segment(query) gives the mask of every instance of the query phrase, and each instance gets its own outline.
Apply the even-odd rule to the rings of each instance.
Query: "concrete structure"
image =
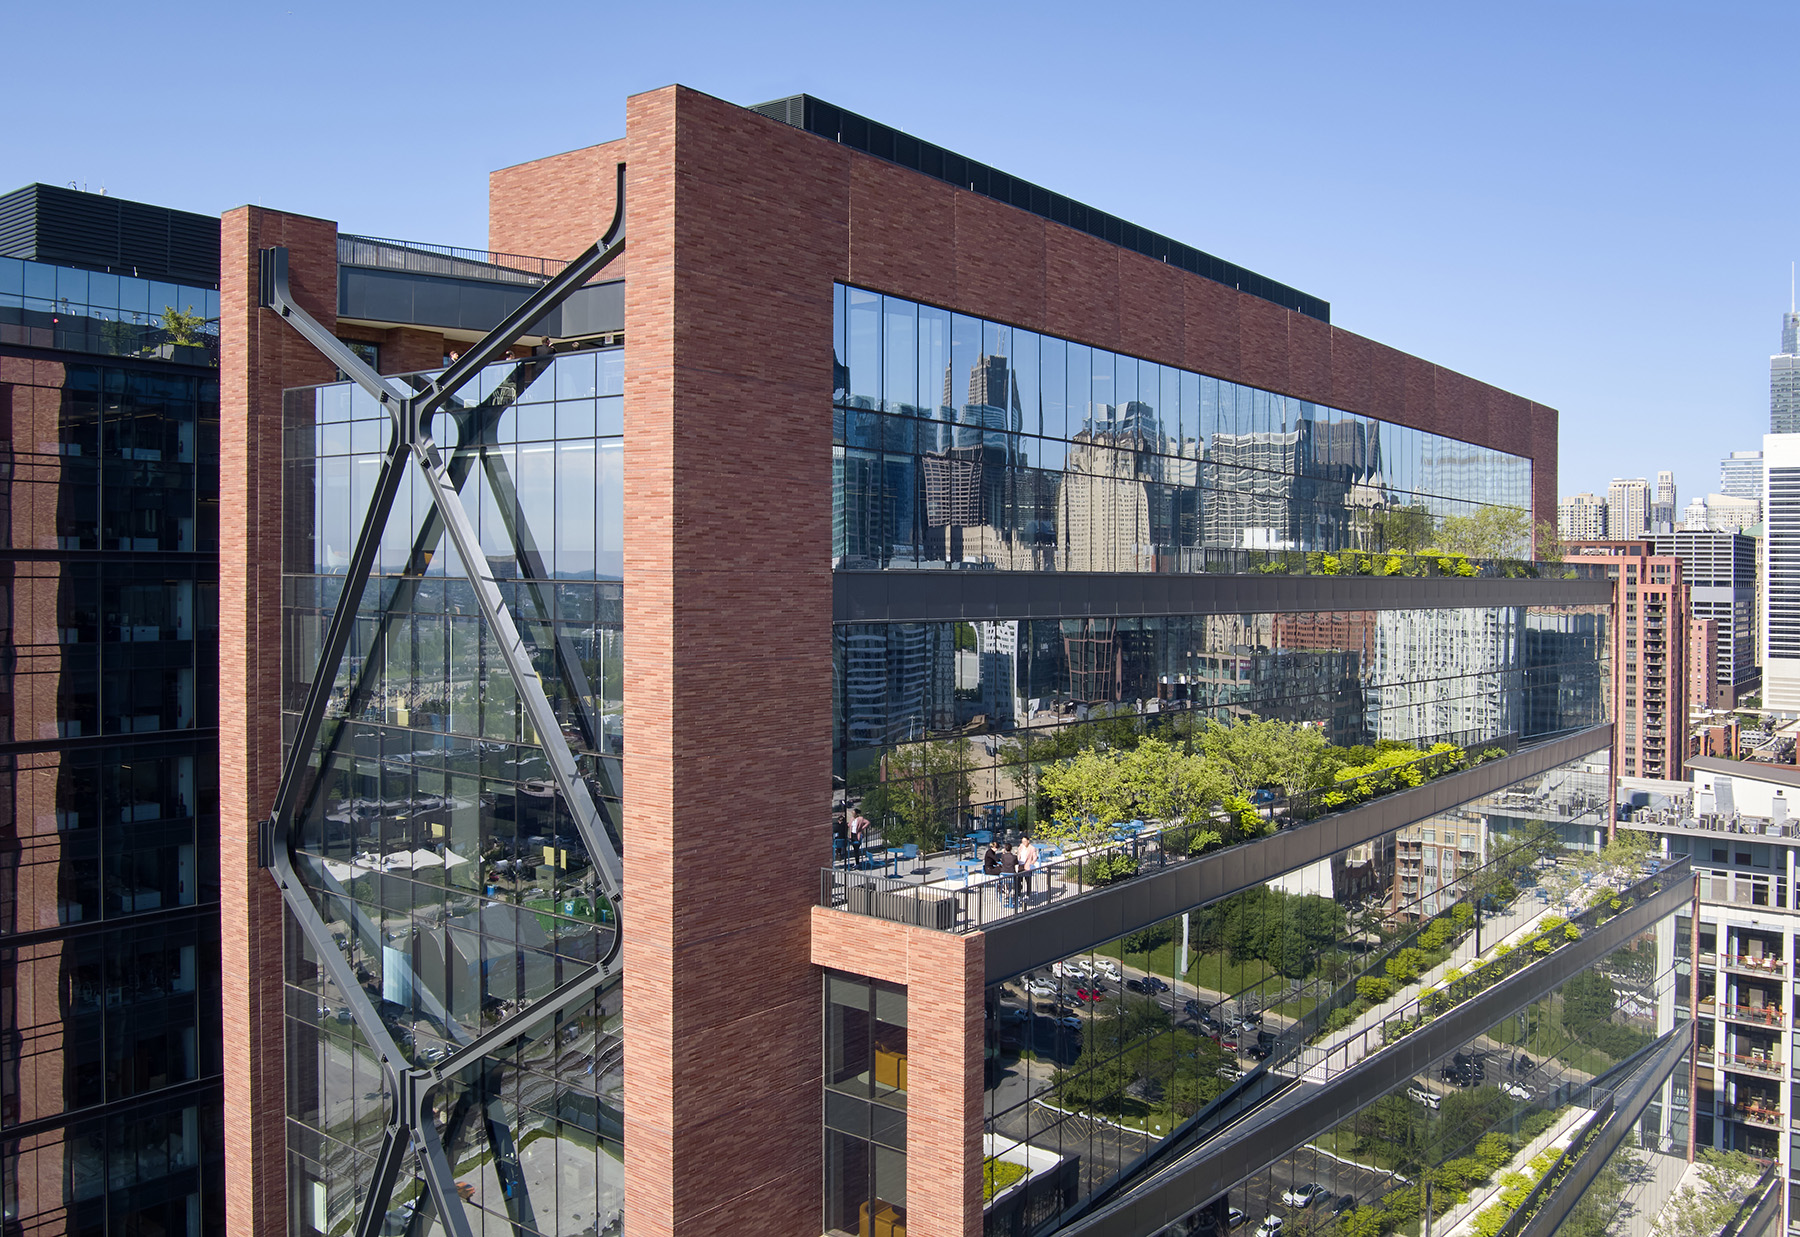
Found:
[[[1683,512],[1684,527],[1689,530],[1747,532],[1761,523],[1763,507],[1760,492],[1756,498],[1746,498],[1728,494],[1715,493],[1695,498]],[[1758,472],[1758,484],[1761,484],[1760,462]]]
[[[1393,830],[1591,760],[1610,743],[1596,695],[1609,588],[1591,577],[1325,571],[1374,529],[1414,525],[1470,493],[1548,519],[1555,497],[1556,413],[1338,329],[1319,300],[809,97],[746,109],[673,86],[629,99],[623,139],[494,173],[488,251],[351,239],[329,222],[246,206],[224,221],[224,838],[227,1218],[232,1234],[375,1232],[432,1210],[445,1231],[712,1233],[972,1235],[1089,1197],[1128,1171],[1116,1130],[1067,1112],[1046,1123],[1000,1028],[1031,949],[1081,952],[1130,930],[1091,887],[992,923],[983,891],[944,886],[944,856],[910,856],[939,887],[915,894],[832,869],[832,809],[858,799],[883,831],[1037,823],[1029,745],[1181,720],[1279,717],[1353,734],[1526,748],[1374,806],[1366,834],[1285,831],[1251,848],[1288,872],[1331,859],[1373,868]],[[480,373],[409,448],[413,503],[360,530],[390,425],[378,374],[334,383],[329,334],[375,344],[383,371],[464,347],[508,285],[540,290],[607,231],[621,183],[627,252]],[[986,1211],[982,1177],[990,1139],[1055,1167]],[[299,729],[312,700],[326,721],[282,776],[282,724]],[[1046,1059],[1076,1061],[1081,1033],[1045,1018]],[[361,561],[364,623],[331,622]],[[280,247],[286,251],[288,317],[265,307]],[[1206,503],[1255,517],[1208,540]],[[621,905],[605,883],[614,838],[623,849]],[[317,347],[295,330],[296,310],[320,324]],[[1174,916],[1237,887],[1172,903]]]
[[[1701,907],[1696,978],[1700,1022],[1696,1101],[1699,1145],[1738,1150],[1778,1162],[1792,1190],[1800,1191],[1788,1130],[1800,1091],[1800,1059],[1791,1048],[1796,957],[1800,955],[1800,903],[1795,899],[1800,832],[1791,806],[1800,795],[1800,774],[1793,769],[1699,756],[1692,761],[1691,782],[1668,787],[1664,793],[1625,792],[1620,825],[1655,833],[1670,856],[1690,855],[1700,886]]]
[[[1679,514],[1677,491],[1673,472],[1664,470],[1657,473],[1655,493],[1650,516],[1650,533],[1661,534],[1671,532]]]
[[[1606,539],[1616,541],[1641,537],[1651,532],[1652,493],[1649,482],[1642,478],[1630,479],[1614,478],[1609,486],[1607,501],[1607,528]]]
[[[1605,499],[1590,493],[1582,493],[1562,500],[1558,507],[1558,535],[1563,540],[1604,540],[1607,536],[1607,504]]]
[[[1718,687],[1717,707],[1728,708],[1760,686],[1760,671],[1755,659],[1757,612],[1757,538],[1733,532],[1705,532],[1688,529],[1656,538],[1657,554],[1680,558],[1689,592],[1689,614],[1696,619],[1711,619],[1717,624],[1714,680]],[[1692,708],[1703,708],[1701,697],[1689,700]]]
[[[1741,451],[1733,453],[1721,460],[1719,491],[1728,496],[1760,502],[1763,494],[1763,466],[1761,451]]]
[[[1800,715],[1800,434],[1767,435],[1764,440],[1766,543],[1759,579],[1762,586],[1763,668],[1763,706],[1782,716]]]

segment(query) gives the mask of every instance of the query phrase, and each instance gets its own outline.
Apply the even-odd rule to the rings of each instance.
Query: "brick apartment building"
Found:
[[[224,217],[221,638],[226,1218],[232,1234],[442,1231],[971,1235],[1062,1213],[1131,1182],[1119,1150],[996,1081],[1019,1050],[999,1029],[1021,976],[1209,899],[1150,876],[1118,898],[1073,896],[989,926],[834,891],[832,816],[848,800],[894,803],[930,753],[962,752],[951,823],[1034,820],[1023,741],[1129,718],[1275,716],[1329,727],[1337,740],[1496,744],[1515,754],[1461,776],[1466,801],[1599,759],[1612,743],[1597,691],[1610,586],[1604,579],[1387,572],[1376,512],[1441,517],[1491,503],[1549,518],[1555,507],[1555,412],[1334,327],[1321,300],[805,95],[749,110],[674,86],[630,98],[623,138],[494,172],[486,251],[367,241],[322,220],[246,206]],[[562,281],[577,289],[547,317],[485,346],[483,332]],[[982,1163],[1010,1155],[1027,1182],[988,1205]],[[1282,863],[1323,863],[1349,846],[1388,857],[1387,827]],[[1177,1213],[1209,1205],[1233,1180],[1208,1176],[1182,1184]],[[1643,559],[1645,621],[1680,582]],[[1080,1032],[1041,1019],[1048,1055],[1073,1062]],[[1353,552],[1368,570],[1320,571],[1306,557]],[[404,383],[375,376],[449,367]]]
[[[1616,770],[1622,776],[1681,781],[1686,750],[1690,679],[1688,593],[1679,556],[1658,553],[1654,540],[1571,542],[1566,549],[1571,559],[1604,558],[1618,593],[1613,616],[1613,659],[1612,712],[1617,727]]]

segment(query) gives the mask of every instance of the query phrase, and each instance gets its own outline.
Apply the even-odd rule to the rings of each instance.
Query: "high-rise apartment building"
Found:
[[[1711,532],[1688,529],[1656,538],[1657,555],[1679,557],[1688,589],[1690,615],[1696,619],[1710,619],[1716,623],[1714,673],[1716,707],[1733,708],[1740,698],[1756,690],[1761,678],[1755,655],[1757,612],[1757,539],[1737,532]],[[1697,696],[1689,702],[1697,709],[1705,702]]]
[[[1616,725],[1615,764],[1620,776],[1680,780],[1687,744],[1689,662],[1687,646],[1689,627],[1688,596],[1680,557],[1661,554],[1654,539],[1576,543],[1567,549],[1574,559],[1603,559],[1614,585],[1612,714]]]
[[[1734,452],[1720,462],[1720,490],[1723,494],[1742,499],[1753,500],[1760,504],[1763,494],[1763,464],[1761,451],[1748,452]]]
[[[1713,493],[1693,500],[1684,511],[1684,528],[1702,531],[1737,532],[1750,533],[1763,523],[1763,510],[1761,497],[1750,499],[1719,493]],[[1759,465],[1756,484],[1761,485],[1761,470]]]
[[[250,1237],[381,1231],[952,1235],[1150,1231],[1215,1215],[1259,1172],[1303,1146],[1485,1032],[1451,1018],[1331,1075],[1318,1112],[1262,1123],[1282,1145],[1247,1147],[1230,1105],[1257,1103],[1348,989],[1319,973],[1311,1024],[1271,1011],[1269,1053],[1227,1050],[1190,1008],[1221,1001],[1183,968],[1125,1022],[1116,989],[1059,1009],[1059,964],[1146,929],[1172,934],[1185,914],[1304,869],[1378,871],[1396,830],[1455,815],[1458,889],[1434,884],[1437,910],[1470,901],[1462,843],[1499,818],[1551,822],[1594,845],[1613,737],[1600,693],[1613,584],[1583,563],[1535,577],[1513,565],[1416,558],[1443,513],[1487,506],[1547,518],[1555,502],[1556,413],[1332,327],[1324,301],[805,95],[750,110],[675,86],[631,98],[622,139],[493,173],[488,251],[354,238],[327,221],[246,206],[224,218],[223,819],[226,1231]],[[1453,742],[1485,757],[1422,786],[1213,853],[1133,825],[1135,878],[1110,886],[1056,855],[1012,904],[953,853],[990,830],[1049,834],[1036,766],[1148,733],[1180,741],[1199,724],[1262,718],[1314,726],[1334,741]],[[1646,889],[1634,905],[1480,1007],[1509,1015],[1674,913],[1680,891]],[[882,858],[834,868],[833,816],[852,804],[871,818]],[[1105,1092],[1118,1052],[1146,1069],[1128,1083],[1156,1115],[1126,1127]],[[1264,810],[1309,815],[1294,795],[1258,786]]]
[[[218,219],[41,184],[0,197],[0,415],[6,466],[0,481],[0,591],[5,663],[0,686],[0,1224],[10,1234],[200,1233],[225,1231],[221,1090],[218,721],[219,354]]]
[[[1800,434],[1771,434],[1764,438],[1765,484],[1764,506],[1766,534],[1759,578],[1762,586],[1763,674],[1763,704],[1765,709],[1782,714],[1800,714]]]
[[[1558,506],[1558,533],[1562,540],[1602,540],[1607,538],[1607,504],[1605,499],[1590,493],[1581,493],[1562,500]]]
[[[1688,857],[1698,880],[1699,922],[1678,918],[1677,934],[1698,933],[1693,999],[1698,1013],[1694,1082],[1699,1146],[1740,1151],[1778,1164],[1778,1180],[1789,1183],[1800,1204],[1800,1167],[1788,1131],[1800,1099],[1800,1058],[1788,1046],[1799,1002],[1794,989],[1800,932],[1800,891],[1794,880],[1800,849],[1793,806],[1800,793],[1800,776],[1792,769],[1704,756],[1692,759],[1691,782],[1657,803],[1643,791],[1622,794],[1637,805],[1624,811],[1621,826],[1654,834],[1670,858]],[[1781,1231],[1779,1213],[1766,1231]]]
[[[1770,432],[1774,434],[1800,433],[1800,315],[1791,308],[1783,317],[1781,351],[1770,358]]]
[[[1643,478],[1629,479],[1614,478],[1610,484],[1607,499],[1607,540],[1620,541],[1644,536],[1650,532],[1650,520],[1653,503],[1650,483]]]
[[[1657,473],[1654,501],[1651,512],[1651,532],[1658,534],[1671,532],[1679,514],[1677,492],[1673,472],[1664,470]]]

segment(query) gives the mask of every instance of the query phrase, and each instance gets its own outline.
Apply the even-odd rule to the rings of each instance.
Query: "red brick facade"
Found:
[[[227,1220],[230,1233],[263,1236],[287,1232],[283,996],[283,914],[280,896],[268,873],[258,868],[257,824],[272,808],[280,770],[280,623],[282,388],[331,380],[336,368],[272,312],[259,308],[258,249],[288,246],[290,286],[297,302],[329,327],[334,323],[337,291],[336,227],[330,222],[244,206],[223,219],[221,297],[220,830]]]
[[[630,99],[625,139],[492,173],[489,246],[497,251],[567,258],[593,242],[612,217],[615,165],[627,163],[628,243],[625,295],[625,764],[625,1207],[631,1237],[711,1232],[816,1235],[821,1215],[821,965],[907,984],[910,1050],[908,1228],[913,1237],[959,1237],[981,1231],[982,941],[815,909],[819,868],[829,863],[832,738],[831,419],[832,283],[846,281],[1536,457],[1536,513],[1554,518],[1555,412],[1258,299],[677,86]],[[232,1233],[284,1232],[280,902],[255,863],[255,823],[272,804],[279,754],[280,388],[331,379],[331,365],[254,302],[258,246],[289,244],[295,295],[327,324],[335,301],[333,225],[246,208],[225,217],[223,413],[222,753],[230,1220]]]

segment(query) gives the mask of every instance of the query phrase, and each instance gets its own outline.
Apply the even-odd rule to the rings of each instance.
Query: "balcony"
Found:
[[[1783,1128],[1783,1116],[1778,1108],[1768,1104],[1751,1102],[1744,1104],[1727,1104],[1723,1106],[1725,1115],[1730,1118],[1763,1128],[1779,1130]]]
[[[1729,1020],[1764,1027],[1785,1027],[1788,1021],[1782,1008],[1774,1005],[1767,1005],[1759,1007],[1721,1003],[1719,1009],[1722,1016]],[[1703,1002],[1702,1009],[1707,1003]]]
[[[1724,1068],[1739,1072],[1753,1073],[1764,1076],[1780,1077],[1785,1076],[1786,1066],[1784,1062],[1772,1059],[1767,1055],[1719,1053],[1717,1060]],[[1714,1051],[1707,1047],[1703,1059],[1711,1059]]]
[[[1759,975],[1784,978],[1787,972],[1784,959],[1767,956],[1761,957],[1725,954],[1720,956],[1718,963],[1728,970]],[[1703,959],[1710,959],[1712,955],[1703,955]]]

